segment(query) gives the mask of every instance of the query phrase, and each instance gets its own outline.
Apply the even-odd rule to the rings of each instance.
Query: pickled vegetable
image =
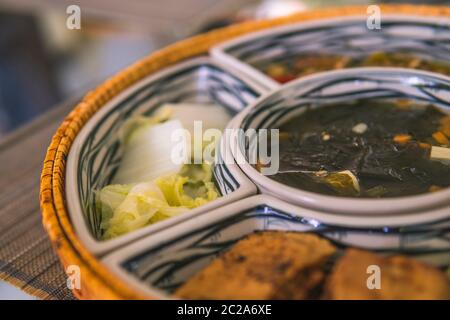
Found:
[[[352,67],[373,67],[377,66],[384,67],[400,67],[424,70],[443,74],[450,75],[450,64],[443,61],[432,61],[426,58],[421,57],[403,52],[376,52],[364,57],[353,57],[329,54],[325,53],[304,54],[292,58],[263,65],[253,65],[257,68],[261,70],[273,79],[280,83],[285,83],[300,77],[319,72]]]

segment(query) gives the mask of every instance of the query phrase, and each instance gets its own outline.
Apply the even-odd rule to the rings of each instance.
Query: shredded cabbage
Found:
[[[155,182],[162,191],[169,204],[172,206],[183,206],[191,209],[202,205],[217,198],[218,194],[214,184],[211,180],[211,169],[209,165],[205,164],[201,165],[185,165],[179,174],[174,174],[158,178]],[[197,166],[201,166],[200,170]]]
[[[97,212],[101,213],[101,228],[103,228],[104,222],[109,220],[113,215],[114,210],[123,202],[130,191],[133,185],[117,185],[109,185],[105,187],[98,192],[96,192],[97,201],[96,202],[96,206]]]
[[[133,185],[109,185],[100,190],[97,197],[97,208],[101,211],[102,221],[101,226],[103,239],[110,239],[179,214],[207,203],[217,198],[219,194],[212,180],[211,167],[207,164],[200,165],[185,165],[179,174],[172,174],[158,178],[154,181],[140,183]]]
[[[101,222],[100,226],[102,239],[110,239],[180,214],[190,209],[198,207],[216,199],[220,196],[213,182],[211,165],[207,163],[199,164],[173,164],[170,157],[170,152],[173,146],[168,140],[160,137],[168,137],[175,130],[181,128],[193,130],[194,117],[200,116],[206,128],[217,126],[221,129],[226,124],[228,117],[220,107],[220,116],[206,116],[206,111],[214,110],[212,106],[198,105],[168,105],[163,107],[151,117],[134,117],[126,122],[120,132],[122,141],[125,147],[124,154],[112,185],[108,185],[96,193],[96,208],[101,217]],[[180,116],[180,120],[171,119],[174,113]]]
[[[188,209],[185,207],[171,207],[166,200],[162,192],[154,182],[148,182],[144,183],[140,183],[132,187],[121,203],[114,208],[112,216],[108,219],[103,220],[101,226],[104,231],[103,235],[103,239],[109,239],[129,232],[140,228],[152,222],[156,222],[181,213]],[[103,190],[108,188],[107,185],[100,193],[101,208],[104,207],[104,200],[109,204],[108,190],[103,194]]]

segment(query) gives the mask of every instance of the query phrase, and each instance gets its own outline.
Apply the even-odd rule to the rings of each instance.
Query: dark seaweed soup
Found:
[[[450,145],[450,117],[434,107],[414,105],[407,101],[391,102],[376,102],[361,101],[350,104],[333,105],[317,108],[311,108],[280,127],[280,165],[279,172],[269,177],[289,186],[313,192],[338,196],[372,198],[405,196],[433,192],[450,186],[450,164],[447,158]]]

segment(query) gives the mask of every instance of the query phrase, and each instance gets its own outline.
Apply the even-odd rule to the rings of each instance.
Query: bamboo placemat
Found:
[[[41,189],[41,205],[43,212],[43,221],[63,265],[78,265],[81,270],[81,289],[73,291],[77,297],[85,299],[122,299],[149,298],[135,290],[114,275],[84,247],[75,234],[69,219],[65,204],[64,181],[66,159],[72,143],[78,133],[87,120],[108,101],[133,84],[152,73],[172,64],[196,55],[207,52],[210,47],[233,37],[254,31],[290,23],[351,15],[366,15],[367,6],[352,6],[326,9],[306,12],[291,16],[278,19],[265,21],[249,22],[214,31],[182,41],[154,53],[126,69],[110,79],[93,91],[87,94],[83,100],[68,116],[56,132],[49,147],[42,172]],[[402,14],[450,17],[450,8],[444,7],[401,5],[380,5],[383,14]]]
[[[0,279],[9,282],[27,293],[42,299],[74,299],[73,295],[66,285],[66,276],[57,256],[54,251],[41,222],[42,217],[39,206],[39,184],[40,172],[45,154],[45,149],[50,141],[53,134],[67,113],[80,98],[65,102],[23,128],[16,131],[0,141]]]

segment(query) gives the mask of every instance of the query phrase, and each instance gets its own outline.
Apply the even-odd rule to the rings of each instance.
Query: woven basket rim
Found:
[[[207,52],[211,47],[222,42],[247,33],[295,23],[355,15],[366,15],[367,5],[357,5],[331,8],[308,11],[285,17],[271,20],[251,21],[216,30],[181,41],[155,52],[133,64],[109,79],[95,89],[87,93],[80,103],[69,113],[55,133],[48,148],[41,175],[40,200],[44,226],[57,253],[64,267],[71,265],[77,265],[81,272],[81,288],[73,290],[74,295],[81,299],[146,299],[151,298],[136,290],[131,288],[121,279],[117,277],[104,265],[85,248],[77,237],[70,222],[65,202],[65,177],[66,159],[71,146],[76,136],[87,121],[107,102],[124,90],[145,77],[159,70],[176,63]],[[441,17],[450,18],[450,8],[439,6],[397,4],[399,5],[380,5],[381,12],[387,14]]]

